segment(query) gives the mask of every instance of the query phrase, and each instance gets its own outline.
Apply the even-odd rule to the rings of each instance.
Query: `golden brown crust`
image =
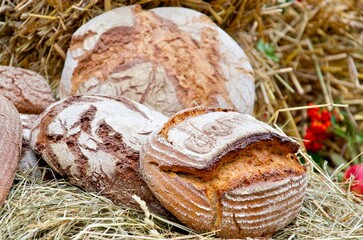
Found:
[[[140,166],[143,177],[148,185],[160,202],[182,222],[195,229],[201,231],[222,230],[217,234],[224,238],[236,238],[270,236],[276,231],[289,223],[295,217],[301,206],[306,185],[306,168],[300,164],[295,154],[299,147],[297,143],[273,129],[249,116],[240,116],[239,121],[229,121],[243,114],[217,109],[191,109],[182,112],[173,117],[158,131],[154,132],[143,146],[140,156]],[[209,152],[202,149],[197,153],[198,148],[188,149],[191,135],[201,139],[213,139],[211,146],[204,143],[203,147],[208,146]],[[213,131],[199,131],[202,129],[213,129]],[[190,130],[187,126],[193,126],[194,132]]]
[[[24,69],[7,66],[0,66],[0,93],[13,103],[20,113],[35,114],[40,114],[47,107],[53,102],[55,101],[52,95],[50,87],[42,76],[32,71]]]
[[[150,107],[167,115],[171,115],[187,107],[200,106],[220,106],[237,109],[242,112],[252,112],[254,95],[254,83],[253,72],[247,58],[238,45],[224,32],[204,15],[194,11],[181,8],[155,9],[148,11],[141,10],[140,6],[136,5],[112,10],[95,18],[84,25],[74,33],[68,53],[60,84],[60,91],[61,97],[78,94],[89,93],[112,95],[121,95]],[[173,13],[178,17],[174,20]],[[119,19],[120,14],[125,17]]]
[[[19,115],[14,105],[1,95],[0,96],[0,160],[0,207],[3,204],[12,185],[18,163],[20,159],[21,153],[22,136],[21,127],[21,123]]]
[[[190,34],[180,32],[178,26],[172,22],[162,19],[155,14],[149,11],[143,11],[139,8],[135,8],[135,25],[131,27],[115,27],[105,32],[101,37],[98,44],[94,47],[93,51],[86,54],[80,60],[73,74],[73,78],[72,95],[76,94],[81,84],[96,75],[100,81],[111,81],[110,76],[115,72],[123,71],[143,62],[151,62],[164,68],[167,76],[172,81],[176,91],[178,99],[184,108],[195,106],[194,104],[202,104],[208,106],[218,105],[215,97],[220,90],[225,100],[232,106],[224,85],[226,80],[219,64],[220,56],[218,45],[218,40],[214,37],[217,33],[206,28],[202,34],[201,43],[197,44],[192,38]],[[152,89],[147,88],[139,102],[144,103],[143,97],[149,94]],[[151,75],[155,75],[156,66]],[[90,61],[89,55],[92,55],[92,61]],[[75,44],[75,39],[71,44]],[[199,48],[200,44],[204,48]],[[113,69],[108,73],[108,69]],[[205,69],[205,71],[200,71],[200,69]]]
[[[219,135],[223,137],[228,135],[237,130],[240,124],[248,123],[252,119],[243,118],[237,112],[231,117],[221,117],[214,122],[206,124],[198,130],[192,123],[181,126],[183,122],[187,122],[187,119],[214,112],[234,112],[236,111],[218,108],[206,108],[198,107],[185,110],[178,113],[173,116],[164,124],[157,137],[161,140],[156,145],[166,151],[172,151],[174,155],[179,156],[175,158],[170,158],[167,162],[155,160],[157,165],[164,171],[172,171],[177,172],[190,173],[203,179],[208,180],[215,175],[223,164],[229,162],[231,158],[227,155],[242,150],[252,144],[264,141],[277,141],[281,143],[279,149],[284,152],[297,152],[299,147],[298,143],[273,131],[265,131],[257,132],[252,135],[248,135],[235,138],[235,140],[230,142],[223,148],[208,159],[204,159],[201,164],[195,165],[193,159],[182,151],[171,149],[169,145],[174,145],[169,139],[169,130],[174,127],[192,136],[187,139],[183,144],[187,147],[191,144],[196,145],[193,140],[197,138],[205,144],[213,144],[215,140],[213,135]],[[194,151],[201,151],[198,147]],[[165,142],[169,144],[164,146]]]

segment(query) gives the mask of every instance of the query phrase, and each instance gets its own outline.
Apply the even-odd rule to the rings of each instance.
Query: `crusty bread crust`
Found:
[[[307,182],[306,175],[306,168],[300,164],[295,154],[299,148],[298,143],[265,124],[247,115],[219,109],[194,108],[183,111],[174,116],[161,128],[152,134],[142,148],[140,155],[140,165],[143,178],[160,202],[183,223],[200,231],[220,230],[217,235],[224,238],[267,237],[288,224],[297,214],[301,206]]]
[[[30,145],[52,168],[63,176],[68,177],[72,183],[87,190],[98,192],[120,205],[135,208],[139,208],[138,204],[132,199],[132,195],[136,194],[148,203],[152,211],[162,214],[166,214],[165,210],[155,198],[147,186],[139,176],[139,151],[142,143],[152,131],[166,121],[166,117],[141,105],[121,97],[94,96],[77,96],[66,98],[50,106],[39,118],[32,129]]]
[[[40,75],[32,71],[25,69],[7,66],[0,66],[0,93],[13,103],[17,109],[20,113],[35,114],[40,114],[47,107],[53,102],[55,101],[51,91],[50,87],[44,78]]]
[[[21,153],[22,136],[21,127],[21,123],[20,119],[19,114],[14,105],[8,100],[0,94],[0,158],[0,206],[2,206],[5,200],[12,185],[16,170],[20,159]]]
[[[92,93],[110,95],[121,95],[150,107],[169,116],[187,107],[200,106],[217,106],[236,109],[241,112],[251,113],[253,109],[254,95],[254,80],[252,67],[243,51],[233,39],[216,25],[204,14],[185,8],[158,8],[147,11],[143,11],[140,6],[136,5],[114,9],[96,17],[79,28],[73,35],[60,82],[60,93],[61,97],[77,94]]]

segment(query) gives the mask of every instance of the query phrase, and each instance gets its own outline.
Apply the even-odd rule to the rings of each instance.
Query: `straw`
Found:
[[[363,129],[363,22],[363,1],[341,0],[304,0],[300,1],[270,0],[216,0],[210,1],[192,0],[164,1],[138,0],[134,1],[86,0],[71,1],[57,0],[0,0],[0,64],[21,67],[33,70],[46,77],[56,95],[66,54],[73,32],[90,19],[112,9],[132,4],[139,4],[146,9],[165,6],[181,6],[191,8],[206,14],[233,37],[245,51],[255,71],[256,87],[256,97],[254,115],[259,119],[269,123],[304,144],[303,137],[307,124],[306,118],[307,104],[311,102],[320,107],[334,110],[337,116],[358,132]],[[0,211],[0,239],[215,239],[215,233],[198,233],[184,226],[175,219],[150,214],[145,203],[135,195],[135,200],[143,207],[143,212],[123,208],[94,193],[87,193],[71,185],[65,179],[40,180],[19,172],[6,204]],[[350,163],[362,161],[363,144],[348,142],[356,137],[347,131],[344,139],[338,136],[332,136],[321,155],[326,161],[323,166],[318,166],[302,147],[299,155],[309,168],[309,182],[303,207],[294,221],[274,235],[273,239],[363,239],[363,217],[362,198],[347,190],[353,183],[353,178],[341,183],[339,177]],[[333,165],[332,155],[344,159],[343,164]],[[268,46],[272,52],[264,51],[262,46]]]

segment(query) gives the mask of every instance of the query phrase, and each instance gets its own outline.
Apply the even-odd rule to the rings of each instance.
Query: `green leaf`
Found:
[[[343,182],[344,178],[344,172],[338,172],[337,175],[336,175],[339,182]]]
[[[363,143],[363,136],[361,132],[358,132],[356,136],[355,135],[356,141],[359,145],[362,145]]]
[[[335,135],[340,137],[346,140],[348,140],[349,136],[347,135],[347,131],[343,129],[339,126],[335,125],[330,131]]]
[[[321,167],[323,167],[324,161],[324,160],[320,154],[315,152],[312,152],[308,151],[308,153],[317,164]]]
[[[260,38],[257,44],[257,48],[266,55],[266,57],[270,59],[275,62],[278,62],[279,60],[278,56],[276,56],[275,52],[275,48],[270,44],[263,41],[265,40],[261,39]]]

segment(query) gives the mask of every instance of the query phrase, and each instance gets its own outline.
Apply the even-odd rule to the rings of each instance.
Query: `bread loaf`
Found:
[[[0,94],[0,160],[0,206],[2,206],[13,183],[14,178],[17,167],[20,159],[21,151],[21,146],[22,142],[21,137],[21,125],[20,118],[18,112],[13,104]]]
[[[157,213],[166,214],[165,210],[155,198],[147,186],[139,176],[139,152],[141,145],[152,131],[161,125],[167,120],[165,116],[146,107],[121,97],[93,96],[72,96],[64,99],[51,105],[38,119],[32,128],[30,145],[54,170],[63,176],[68,177],[73,184],[90,191],[98,192],[118,204],[129,207],[138,208],[138,204],[131,198],[134,193],[147,202],[151,210]]]
[[[21,113],[36,114],[40,113],[54,101],[51,91],[50,87],[44,78],[40,75],[32,71],[24,69],[7,66],[0,66],[0,93],[13,103],[17,109]]]
[[[150,107],[166,115],[171,115],[184,108],[196,106],[217,106],[236,109],[241,112],[252,113],[254,101],[254,82],[253,71],[245,54],[236,42],[205,15],[193,10],[177,7],[165,7],[144,11],[137,5],[114,9],[98,16],[81,26],[73,35],[66,59],[60,83],[60,96],[63,97],[76,94],[91,93],[110,95],[121,95]]]
[[[295,154],[299,148],[299,144],[262,122],[258,121],[249,115],[221,109],[193,108],[178,113],[169,119],[163,127],[153,132],[143,146],[140,152],[140,170],[144,179],[154,194],[165,207],[183,223],[199,231],[205,231],[218,230],[217,235],[224,238],[269,237],[276,231],[290,223],[297,214],[302,204],[307,181],[306,168],[300,164]]]
[[[38,115],[32,114],[20,114],[20,117],[22,125],[22,150],[21,159],[19,165],[19,167],[20,171],[25,172],[31,173],[32,175],[36,177],[40,177],[42,175],[42,171],[39,168],[39,159],[29,145],[31,128],[38,117]]]

